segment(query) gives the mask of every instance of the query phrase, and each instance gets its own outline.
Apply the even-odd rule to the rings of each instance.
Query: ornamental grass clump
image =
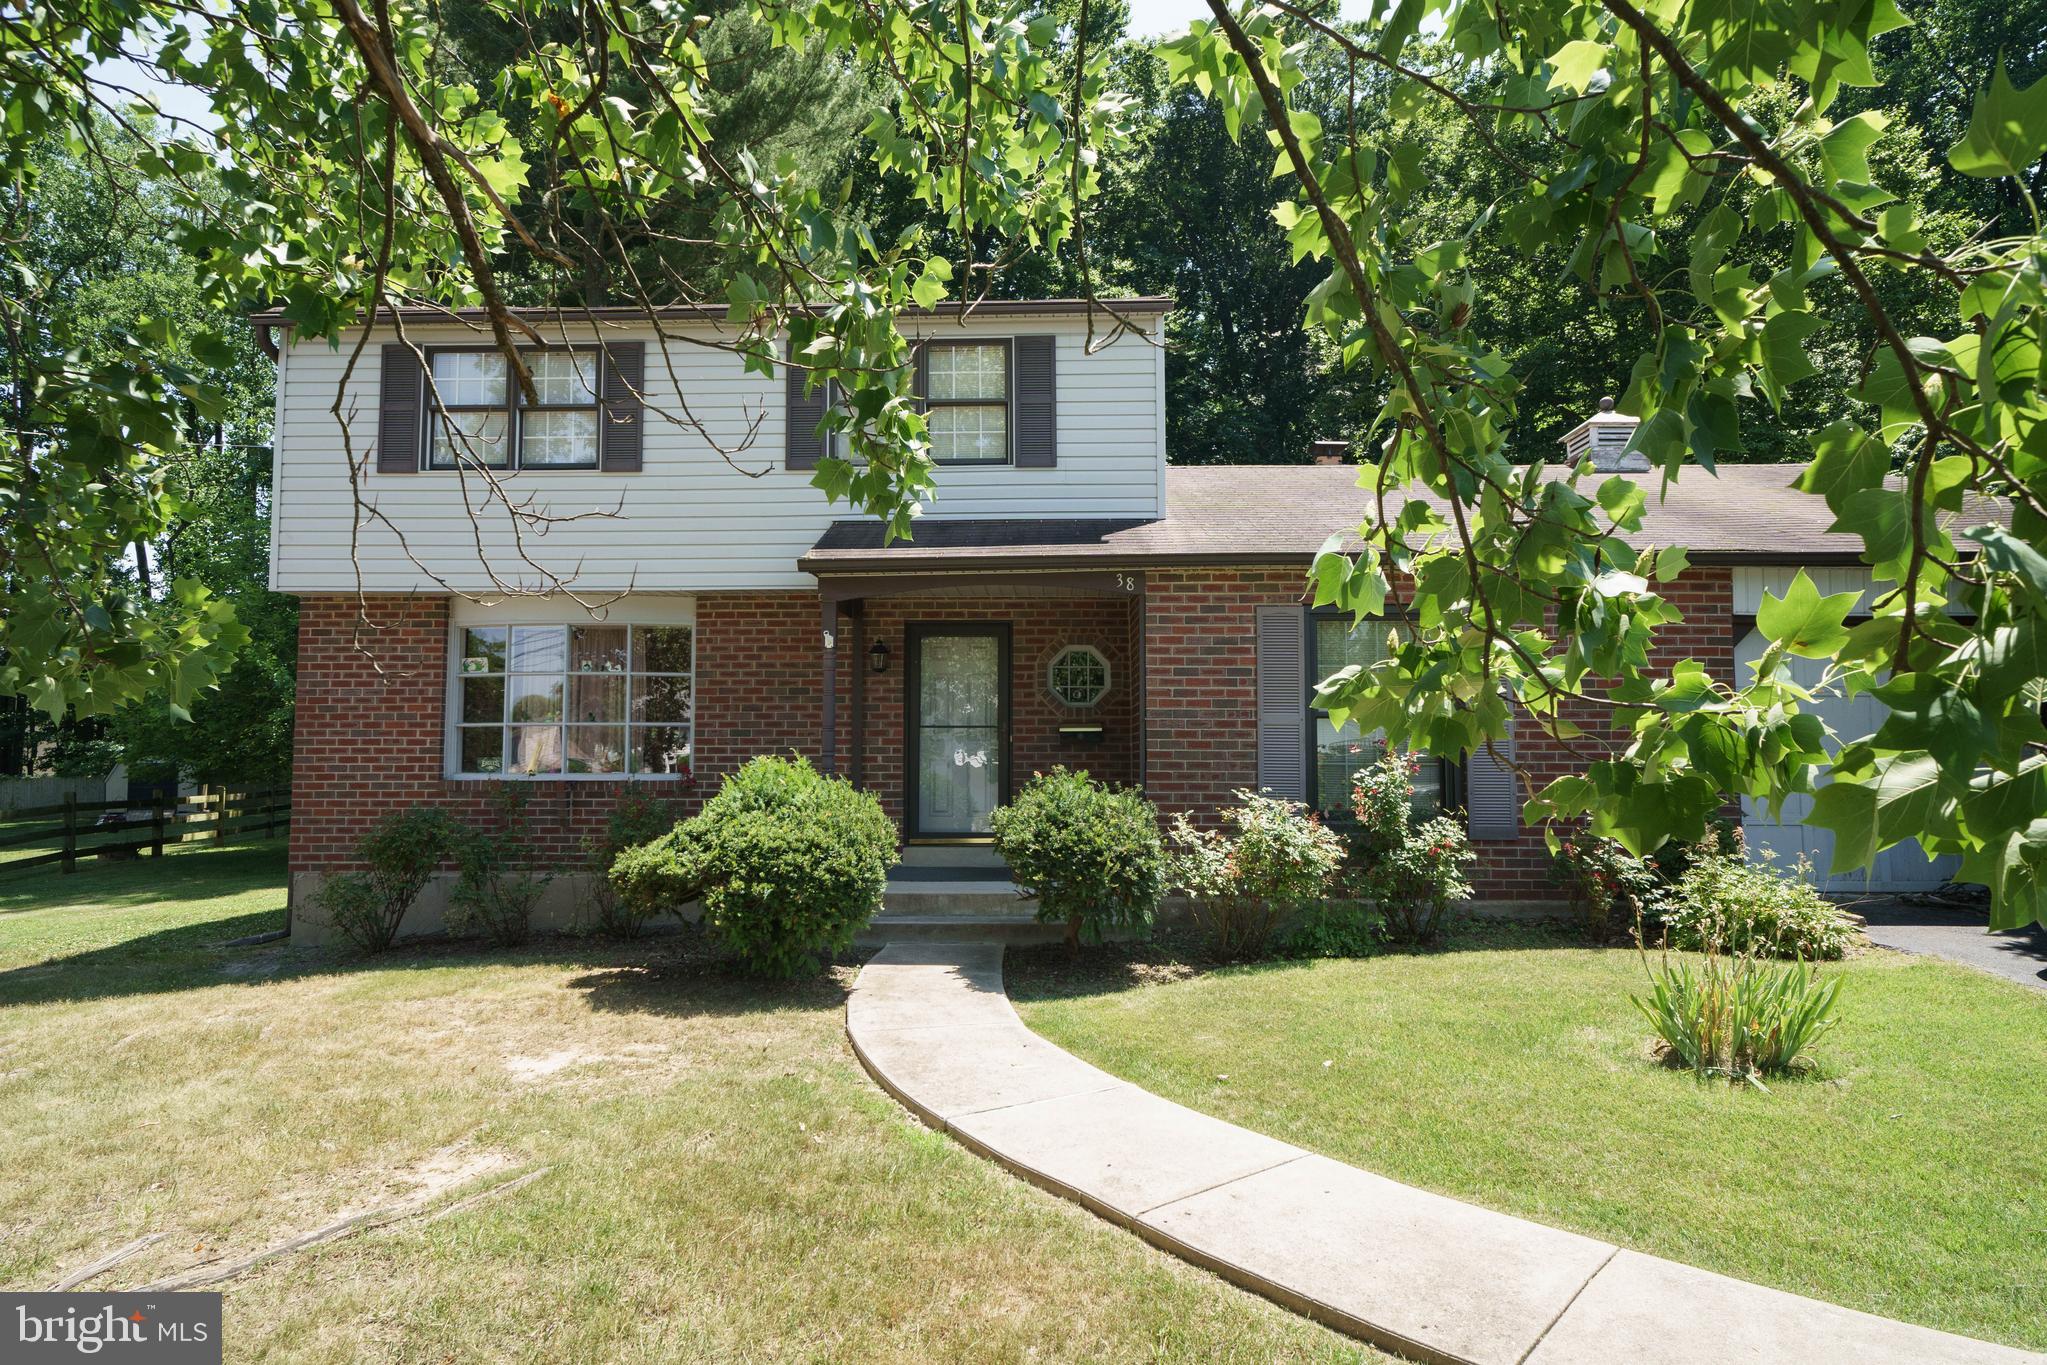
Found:
[[[1462,869],[1474,859],[1463,824],[1447,816],[1436,816],[1416,825],[1413,818],[1414,780],[1420,760],[1411,754],[1389,752],[1377,763],[1355,775],[1352,806],[1357,822],[1352,848],[1354,865],[1351,877],[1356,893],[1376,904],[1387,935],[1398,941],[1421,946],[1439,939],[1451,904],[1472,894]]]
[[[1168,880],[1192,897],[1196,917],[1214,955],[1226,961],[1265,956],[1279,927],[1296,913],[1325,899],[1345,859],[1345,842],[1306,809],[1304,803],[1237,790],[1238,805],[1220,810],[1225,829],[1197,829],[1183,812],[1174,816],[1169,834]]]
[[[990,824],[999,850],[1017,885],[1037,898],[1039,921],[1064,924],[1069,947],[1100,942],[1108,932],[1150,929],[1165,887],[1165,857],[1156,808],[1134,789],[1109,786],[1091,779],[1086,772],[1055,767],[1050,773],[1034,774],[1009,803],[993,811]]]
[[[819,967],[821,957],[845,950],[881,907],[888,869],[896,857],[896,833],[876,798],[839,778],[818,774],[805,758],[759,757],[729,776],[697,815],[649,843],[623,851],[612,866],[611,881],[627,913],[645,918],[701,901],[706,935],[753,974],[788,978]]]
[[[1717,1075],[1765,1089],[1762,1077],[1784,1075],[1811,1066],[1810,1049],[1837,1024],[1841,978],[1824,979],[1807,962],[1775,963],[1748,956],[1712,952],[1697,961],[1667,958],[1650,970],[1651,992],[1632,998],[1655,1030],[1668,1059],[1702,1076]]]

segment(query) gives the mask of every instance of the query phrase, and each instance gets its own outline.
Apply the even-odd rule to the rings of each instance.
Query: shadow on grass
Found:
[[[1274,957],[1260,960],[1229,962],[1211,956],[1199,928],[1183,924],[1158,928],[1148,940],[1112,942],[1074,952],[1059,943],[1010,948],[1005,955],[1004,976],[1011,997],[1020,1001],[1082,998],[1193,979],[1211,974],[1264,975],[1300,970],[1324,959]],[[1560,921],[1531,921],[1466,918],[1453,922],[1442,943],[1420,950],[1389,944],[1359,960],[1463,952],[1544,949],[1598,949],[1576,925]]]
[[[294,948],[281,944],[229,947],[224,941],[278,927],[275,913],[265,911],[176,926],[123,941],[0,972],[0,1007],[123,998],[222,986],[257,987],[304,979],[501,966],[583,969],[566,984],[584,993],[593,1010],[686,1016],[729,1015],[842,1007],[856,962],[844,957],[813,975],[784,981],[747,977],[690,930],[629,941],[547,934],[517,948],[499,948],[471,940],[410,940],[375,955],[342,948]]]
[[[414,939],[373,955],[343,947],[297,948],[281,943],[233,947],[227,941],[286,928],[283,849],[280,842],[220,846],[185,844],[164,858],[83,865],[77,874],[0,880],[0,926],[29,911],[56,912],[155,912],[154,921],[185,908],[194,917],[132,934],[117,942],[52,953],[40,961],[0,971],[0,1007],[132,997],[224,986],[250,988],[302,979],[499,966],[542,966],[577,972],[568,985],[585,993],[592,1009],[649,1014],[718,1015],[842,1007],[855,956],[822,965],[816,974],[784,982],[744,976],[690,928],[674,929],[631,941],[562,934],[541,935],[517,948],[498,948],[476,940]],[[274,892],[274,906],[241,911],[225,901]],[[224,901],[215,914],[204,903]]]

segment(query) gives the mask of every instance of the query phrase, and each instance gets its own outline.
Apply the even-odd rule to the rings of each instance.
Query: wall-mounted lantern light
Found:
[[[876,675],[886,674],[890,656],[890,649],[885,641],[877,640],[868,650],[871,670]]]

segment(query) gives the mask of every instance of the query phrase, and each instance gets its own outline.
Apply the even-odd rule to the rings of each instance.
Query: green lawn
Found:
[[[463,1171],[497,1181],[546,1167],[538,1182],[437,1221],[415,1218],[284,1258],[226,1286],[229,1359],[501,1361],[846,1360],[1378,1360],[1339,1337],[1175,1260],[920,1127],[866,1079],[843,1040],[844,969],[809,983],[765,987],[724,976],[679,935],[634,946],[553,940],[513,954],[440,946],[362,960],[271,945],[227,950],[220,941],[279,926],[284,872],[279,848],[190,846],[164,858],[0,882],[0,1086],[9,1179],[0,1182],[0,1287],[31,1290],[146,1232],[171,1234],[92,1286],[125,1289],[211,1256],[235,1257]]]
[[[1030,1027],[1107,1069],[1187,1105],[1409,1183],[1686,1262],[1872,1312],[2025,1347],[2047,1348],[2047,1181],[2041,1178],[2041,1135],[2047,1132],[2047,996],[1964,968],[1875,950],[1843,965],[1845,1023],[1821,1045],[1819,1073],[1757,1093],[1662,1068],[1650,1057],[1648,1027],[1628,1001],[1645,979],[1634,952],[1584,949],[1546,931],[1498,927],[1468,932],[1456,952],[1194,972],[1168,948],[1106,949],[1076,965],[1057,950],[1011,954],[1009,984]]]

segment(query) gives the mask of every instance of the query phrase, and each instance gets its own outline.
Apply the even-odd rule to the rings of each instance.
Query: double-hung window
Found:
[[[429,469],[455,469],[465,463],[492,469],[594,469],[599,466],[599,384],[602,356],[597,350],[565,348],[526,352],[523,356],[533,380],[534,400],[528,403],[513,380],[504,354],[493,350],[435,350],[430,353],[427,459]]]
[[[1311,806],[1327,818],[1340,821],[1350,818],[1352,786],[1356,773],[1377,763],[1388,749],[1382,732],[1363,734],[1353,720],[1336,728],[1326,711],[1314,705],[1312,690],[1322,680],[1352,664],[1367,669],[1387,656],[1388,631],[1399,627],[1384,620],[1369,620],[1353,628],[1350,616],[1317,615],[1310,617],[1309,648],[1310,723],[1309,788]],[[1425,817],[1437,813],[1451,800],[1456,778],[1455,766],[1424,753],[1414,780],[1416,815]]]
[[[925,342],[923,403],[933,459],[942,464],[1000,464],[1011,460],[1010,405],[1011,372],[1010,345],[1006,340],[949,340]]]
[[[460,775],[530,777],[680,776],[691,769],[693,628],[687,625],[513,624],[460,627],[454,677],[456,715],[455,767]]]

